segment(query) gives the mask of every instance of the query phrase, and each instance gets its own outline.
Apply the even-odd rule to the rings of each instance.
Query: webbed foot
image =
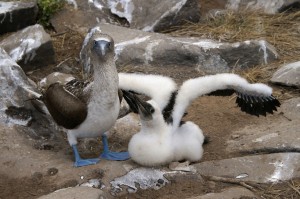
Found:
[[[104,134],[102,135],[103,149],[104,147],[103,152],[100,156],[100,158],[106,159],[109,160],[117,160],[121,161],[122,160],[126,160],[130,158],[130,156],[128,152],[112,152],[109,150],[107,138],[106,134]]]
[[[78,159],[74,162],[74,166],[76,167],[80,167],[84,166],[97,164],[100,160],[99,158],[96,158],[92,159]]]
[[[130,158],[130,156],[128,152],[116,152],[107,151],[103,152],[100,156],[100,158],[101,158],[109,160],[117,160],[121,161],[122,160],[126,160]]]
[[[72,145],[72,148],[74,153],[75,159],[74,166],[77,167],[85,166],[89,165],[93,165],[99,162],[100,160],[99,158],[89,159],[82,159],[80,156],[76,145]]]

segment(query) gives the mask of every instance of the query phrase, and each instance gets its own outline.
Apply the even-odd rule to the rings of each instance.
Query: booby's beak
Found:
[[[93,47],[98,55],[103,57],[104,56],[106,55],[110,47],[111,43],[111,42],[104,40],[94,40],[94,43]]]
[[[123,92],[123,96],[130,108],[133,112],[139,114],[143,120],[148,121],[153,119],[152,115],[154,112],[155,111],[151,104],[148,103],[140,99],[139,97],[132,93],[127,91],[121,91]]]

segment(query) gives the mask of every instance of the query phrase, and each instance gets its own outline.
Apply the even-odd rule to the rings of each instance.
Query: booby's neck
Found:
[[[118,86],[119,82],[118,81],[118,73],[114,62],[110,61],[105,61],[101,60],[102,62],[100,66],[99,65],[95,65],[92,67],[96,68],[97,66],[97,70],[94,70],[94,82],[92,94],[92,98],[100,98],[104,100],[106,99],[111,100],[117,98]],[[93,64],[97,62],[91,62]],[[109,60],[114,60],[112,59],[106,59]]]

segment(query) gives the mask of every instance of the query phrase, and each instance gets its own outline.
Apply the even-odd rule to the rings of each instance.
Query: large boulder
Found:
[[[4,1],[0,2],[0,34],[1,34],[18,30],[33,24],[36,22],[37,13],[38,9],[37,6],[36,1],[28,2],[18,2],[14,1],[10,2],[2,2]]]
[[[52,42],[49,34],[47,34],[42,26],[38,24],[30,26],[11,35],[6,38],[0,42],[0,46],[11,56],[13,60],[19,64],[23,69],[24,71],[28,71],[36,69],[37,67],[46,66],[49,64],[54,63],[55,59],[54,54],[54,50]]]
[[[224,188],[221,192],[217,193],[209,193],[204,195],[187,198],[185,199],[221,199],[219,198],[226,199],[248,199],[254,199],[258,198],[254,193],[249,190],[245,188],[239,187],[231,187],[227,188]]]
[[[227,9],[238,10],[243,10],[247,9],[254,10],[260,10],[268,14],[273,14],[287,10],[294,7],[294,6],[299,8],[300,2],[299,0],[228,0],[226,7]]]
[[[66,31],[73,29],[80,32],[84,32],[93,27],[100,22],[105,22],[114,24],[119,25],[124,25],[127,23],[126,20],[121,19],[115,15],[111,14],[110,9],[100,0],[68,0],[70,5],[66,6],[54,15],[50,20],[51,23],[55,30],[60,33]]]
[[[170,0],[166,1],[156,0],[131,0],[127,1],[107,0],[107,4],[113,14],[126,19],[129,23],[131,28],[140,29],[146,31],[155,31],[155,32],[167,29],[172,26],[179,25],[188,21],[194,22],[198,22],[200,18],[200,6],[198,0]]]
[[[99,24],[100,28],[102,32],[111,35],[115,41],[116,61],[118,67],[129,65],[134,65],[136,68],[146,66],[155,66],[157,70],[163,69],[167,67],[182,66],[191,68],[193,70],[203,71],[208,73],[229,72],[236,68],[237,69],[242,69],[262,64],[267,64],[278,58],[278,56],[275,49],[270,44],[263,40],[257,40],[233,43],[224,43],[210,40],[195,38],[184,38],[172,37],[164,34],[150,33],[121,27],[108,24]]]
[[[193,165],[201,175],[210,176],[224,177],[238,179],[245,181],[250,181],[258,183],[266,183],[283,181],[292,179],[300,177],[300,153],[277,153],[271,154],[239,157],[235,158],[211,161],[204,162]]]
[[[263,123],[254,125],[250,125],[240,130],[233,133],[232,139],[227,141],[227,151],[230,153],[238,153],[247,154],[264,153],[285,152],[289,152],[300,151],[300,140],[296,138],[299,136],[300,122],[300,98],[293,98],[283,103],[279,110],[281,116],[278,120],[264,121]]]
[[[0,123],[5,124],[11,126],[15,126],[21,132],[28,135],[36,140],[43,140],[43,142],[36,142],[38,148],[43,148],[46,142],[42,139],[49,138],[56,138],[53,132],[56,132],[55,127],[56,127],[51,119],[37,110],[35,107],[39,106],[42,111],[44,107],[44,104],[32,103],[36,101],[32,99],[40,96],[39,92],[36,88],[35,83],[28,78],[19,65],[15,62],[11,58],[4,50],[0,48],[0,116]]]
[[[0,48],[0,97],[1,101],[0,106],[0,122],[9,122],[9,119],[3,111],[8,110],[9,107],[24,107],[28,108],[29,103],[25,101],[33,97],[30,92],[27,91],[31,90],[37,93],[37,91],[34,87],[33,83],[29,81],[29,80],[19,65],[15,62],[11,58],[4,50]],[[30,115],[24,115],[24,118],[20,118],[20,123],[26,124],[32,119]]]
[[[288,86],[296,87],[300,88],[300,61],[292,63],[283,66],[278,70],[274,73],[271,79],[271,82],[274,83],[283,85]]]
[[[105,194],[99,189],[92,188],[86,187],[74,187],[70,188],[67,188],[55,191],[55,192],[49,194],[38,198],[39,199],[62,199],[60,198],[67,199],[83,199],[81,198],[95,199],[106,198]]]
[[[159,31],[167,29],[172,26],[179,25],[187,21],[196,22],[200,20],[200,8],[198,0],[170,0],[166,1],[154,0],[128,0],[124,1],[110,0],[76,0],[78,1],[71,0],[67,1],[73,6],[67,6],[59,12],[50,20],[57,32],[61,32],[69,28],[84,29],[88,29],[93,27],[100,22],[107,22],[107,23],[125,26],[129,26],[132,28],[148,31]]]

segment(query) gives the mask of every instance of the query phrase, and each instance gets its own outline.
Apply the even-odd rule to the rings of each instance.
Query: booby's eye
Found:
[[[152,106],[150,109],[151,114],[152,114],[156,111],[155,110]]]
[[[95,39],[93,42],[94,47],[95,46],[97,45],[97,41]]]

